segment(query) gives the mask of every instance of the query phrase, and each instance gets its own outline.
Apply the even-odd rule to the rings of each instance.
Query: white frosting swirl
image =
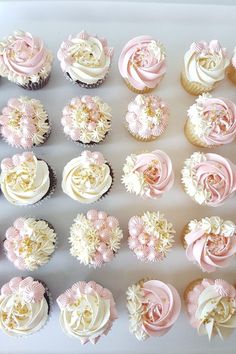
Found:
[[[68,162],[63,171],[62,184],[62,188],[64,193],[65,193],[73,199],[82,203],[92,203],[96,201],[104,194],[109,190],[112,184],[112,180],[110,167],[106,162],[101,154],[96,152],[92,153],[88,151],[84,151],[79,157],[75,158]]]

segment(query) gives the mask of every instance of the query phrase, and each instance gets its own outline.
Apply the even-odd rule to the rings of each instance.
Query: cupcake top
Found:
[[[196,102],[189,108],[188,113],[189,120],[193,127],[193,131],[196,136],[205,144],[210,146],[214,146],[231,143],[234,139],[236,135],[236,105],[231,101],[225,98],[214,98],[209,94],[203,94],[197,98]]]
[[[147,96],[143,95],[137,95],[134,100],[131,101],[128,106],[128,111],[125,117],[126,122],[129,130],[131,134],[136,135],[142,139],[146,139],[155,138],[159,136],[163,133],[166,128],[168,123],[169,113],[168,109],[165,103],[162,99],[157,96],[151,95]]]
[[[221,47],[220,43],[216,40],[209,41],[209,43],[205,41],[195,42],[192,43],[189,49],[184,56],[184,64],[185,74],[188,80],[188,81],[198,83],[202,85],[207,87],[212,86],[217,82],[225,78],[225,70],[229,64],[229,59],[226,52],[226,49]]]
[[[104,139],[111,127],[111,109],[108,104],[104,103],[99,97],[95,96],[94,97],[85,95],[87,96],[77,97],[72,99],[69,104],[64,107],[61,122],[64,128],[65,134],[69,136],[72,140],[81,142],[85,144],[94,143],[98,143]]]
[[[13,155],[11,158],[4,158],[1,163],[1,169],[2,169],[0,177],[1,187],[2,192],[7,200],[11,203],[17,205],[31,205],[36,203],[42,199],[46,195],[49,190],[50,185],[49,168],[46,162],[38,159],[32,152],[23,152],[25,153]]]
[[[172,285],[164,283],[158,280],[150,280],[146,281],[141,281],[134,285],[128,288],[127,295],[127,304],[130,320],[130,332],[134,334],[139,341],[143,341],[150,337],[158,337],[167,333],[176,321],[180,313],[181,307],[181,299],[176,289]]]
[[[46,221],[33,218],[25,218],[21,217],[21,218],[16,219],[12,226],[7,229],[5,237],[4,246],[8,259],[19,269],[33,271],[39,267],[47,263],[55,249],[56,235],[55,231],[49,225]]]
[[[205,154],[200,152],[194,152],[189,158],[185,160],[184,166],[182,170],[182,180],[186,193],[195,201],[200,205],[204,204],[210,206],[216,207],[224,203],[236,190],[236,166],[229,160],[217,154],[209,153]]]
[[[152,89],[156,87],[162,78],[166,71],[166,55],[165,50],[162,44],[154,39],[148,35],[142,35],[134,38],[127,42],[122,51],[120,55],[118,64],[120,73],[122,77],[128,81],[134,88],[138,90],[142,90],[147,87]]]
[[[231,64],[235,69],[236,67],[236,48],[235,46],[233,53],[233,55],[231,59]]]
[[[62,188],[64,193],[65,193],[73,199],[79,202],[88,204],[96,201],[102,197],[110,188],[112,184],[112,174],[111,169],[105,159],[103,155],[99,152],[83,151],[79,157],[75,158],[68,162],[64,168],[63,172],[62,181]]]
[[[78,214],[70,230],[70,236],[69,241],[71,245],[70,251],[71,255],[76,257],[83,265],[91,265],[95,267],[99,267],[103,264],[111,261],[120,248],[120,242],[123,237],[122,231],[119,227],[119,221],[114,217],[109,215],[103,211],[89,210],[86,215]]]
[[[0,329],[6,334],[12,336],[24,336],[35,333],[43,327],[48,318],[49,306],[45,297],[46,290],[42,283],[33,279],[32,277],[23,278],[19,277],[13,278],[1,288],[0,301]]]
[[[204,272],[213,272],[219,268],[227,267],[234,257],[236,253],[236,225],[230,220],[224,220],[217,216],[207,217],[203,218],[199,221],[195,220],[190,221],[187,227],[187,232],[185,236],[187,258],[195,263],[197,263]]]
[[[104,78],[108,72],[111,62],[113,54],[113,48],[109,47],[105,38],[99,38],[83,31],[75,36],[70,35],[61,45],[57,55],[63,72],[69,74],[69,77],[74,81],[78,81],[89,84],[94,84],[99,80]]]
[[[155,199],[161,196],[173,186],[174,180],[174,175],[172,166],[172,162],[167,154],[160,150],[156,150],[149,153],[138,154],[140,155],[133,154],[128,156],[124,165],[123,170],[122,182],[125,186],[128,192],[138,195]]]
[[[128,243],[129,247],[141,261],[162,261],[167,255],[169,251],[173,246],[175,230],[173,229],[173,225],[167,221],[163,214],[159,212],[146,212],[141,216],[134,216],[130,218],[128,226],[129,230],[129,234]]]
[[[44,45],[43,41],[28,32],[20,31],[15,31],[14,33],[0,42],[0,75],[20,85],[25,85],[31,82],[39,82],[41,78],[47,78],[51,72],[52,62],[52,54]]]
[[[88,341],[94,344],[99,340],[102,335],[107,335],[111,328],[114,322],[118,317],[114,299],[112,293],[107,289],[98,284],[93,281],[87,282],[81,281],[76,283],[57,298],[57,302],[61,311],[60,316],[60,324],[64,332],[70,336],[80,339],[81,343],[85,345]]]
[[[3,108],[2,113],[0,116],[0,121],[1,133],[3,137],[7,142],[9,144],[14,147],[31,148],[34,146],[38,146],[44,143],[45,139],[49,134],[50,130],[50,127],[47,113],[39,100],[33,99],[26,97],[20,97],[18,98],[13,98],[8,101],[7,106]]]
[[[225,281],[221,279],[212,280],[208,279],[202,279],[204,280],[197,281],[192,290],[186,293],[185,299],[187,307],[187,311],[190,318],[190,322],[193,327],[197,328],[199,335],[208,335],[209,341],[214,335],[219,335],[222,340],[228,336],[236,326],[236,291],[234,287]]]

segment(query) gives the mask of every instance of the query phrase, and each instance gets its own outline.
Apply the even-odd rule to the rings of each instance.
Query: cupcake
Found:
[[[21,97],[19,98],[13,98],[8,101],[7,106],[3,108],[2,113],[0,116],[0,120],[1,134],[4,140],[10,145],[14,147],[20,147],[26,149],[39,146],[43,144],[46,141],[50,134],[50,126],[49,122],[48,115],[43,106],[39,100],[33,99],[26,97]]]
[[[227,75],[228,73],[228,77],[235,85],[236,83],[236,46],[234,49],[233,55],[230,62],[230,66],[229,64]]]
[[[143,341],[151,337],[159,337],[165,335],[171,328],[176,321],[180,313],[181,307],[181,299],[176,289],[172,285],[164,283],[158,280],[141,280],[136,284],[129,287],[127,293],[127,306],[129,314],[130,332],[134,334],[139,341]]]
[[[7,257],[18,269],[22,270],[33,271],[37,269],[48,262],[55,250],[56,238],[56,234],[52,226],[47,221],[40,219],[20,217],[14,221],[13,225],[7,229],[5,236],[4,247]]]
[[[134,38],[127,42],[120,55],[118,65],[120,73],[127,85],[133,92],[140,93],[146,93],[152,91],[159,83],[163,77],[166,71],[166,54],[163,45],[150,36],[145,35]]]
[[[166,192],[170,190],[173,185],[174,181],[174,175],[172,166],[172,162],[167,154],[160,150],[156,150],[149,153],[138,154],[140,155],[133,154],[128,156],[124,165],[123,170],[122,182],[125,186],[128,192],[141,196],[141,197],[155,199],[162,196]]]
[[[74,337],[80,340],[83,345],[89,342],[96,344],[100,337],[108,334],[114,322],[118,317],[113,295],[110,291],[93,281],[87,282],[81,281],[76,283],[69,289],[68,289],[56,299],[60,309],[60,324],[63,331],[71,337]]]
[[[74,141],[82,144],[89,145],[97,144],[103,141],[107,135],[111,127],[111,109],[108,104],[104,103],[99,97],[95,96],[94,97],[85,95],[87,96],[77,97],[72,99],[69,104],[64,107],[63,111],[63,115],[61,121],[64,129],[64,133]]]
[[[18,277],[13,278],[1,288],[0,301],[0,329],[3,333],[13,337],[24,337],[39,331],[44,326],[48,319],[50,308],[50,296],[47,288],[39,281],[35,280],[31,277],[24,278]]]
[[[185,135],[191,143],[199,147],[215,147],[230,143],[235,139],[236,133],[236,105],[231,101],[225,98],[214,98],[209,94],[206,93],[198,97],[193,105],[188,109],[188,118],[185,125]]]
[[[183,236],[184,238],[184,245],[186,249],[186,255],[189,261],[198,264],[202,271],[209,273],[228,266],[236,255],[236,226],[231,220],[224,220],[217,216],[212,217],[206,217],[201,219],[200,221],[196,220],[191,220],[185,228]]]
[[[189,93],[195,95],[199,95],[205,92],[210,92],[215,88],[216,84],[224,79],[226,70],[229,64],[229,59],[226,52],[225,48],[222,48],[220,44],[217,40],[213,40],[209,42],[209,43],[205,41],[195,42],[192,43],[189,49],[184,56],[184,66],[183,70],[181,74],[181,82],[184,89]]]
[[[100,152],[83,151],[80,156],[69,161],[64,168],[63,172],[62,181],[62,188],[63,192],[76,201],[85,204],[89,204],[97,201],[101,198],[105,196],[110,190],[113,182],[113,173],[111,167]]]
[[[74,221],[74,222],[70,229],[70,233],[69,242],[71,246],[70,251],[71,255],[77,258],[81,264],[94,266],[94,268],[101,267],[102,264],[110,262],[114,258],[120,247],[120,243],[123,236],[122,230],[120,229],[118,220],[114,217],[109,215],[103,211],[89,210],[86,215],[78,214]]]
[[[56,175],[50,166],[43,160],[37,158],[33,152],[23,152],[25,153],[13,155],[11,158],[4,158],[1,163],[1,170],[0,180],[1,190],[5,197],[11,204],[18,205],[34,205],[49,196],[54,192],[56,184]]]
[[[162,261],[167,255],[169,251],[172,247],[174,242],[174,237],[175,231],[172,224],[167,221],[163,214],[159,212],[146,212],[141,216],[134,216],[130,218],[128,225],[129,234],[128,241],[129,248],[132,250],[139,260],[146,262],[155,262]]]
[[[169,111],[165,103],[162,99],[157,96],[152,95],[148,96],[141,95],[137,95],[134,100],[131,101],[128,106],[128,111],[125,116],[126,124],[129,133],[133,136],[138,140],[143,141],[150,141],[155,140],[167,129],[169,115]]]
[[[217,154],[209,153],[194,152],[189,158],[185,160],[183,169],[182,170],[182,181],[186,193],[196,202],[201,205],[205,205],[215,207],[221,205],[235,193],[236,189],[236,166],[229,160]]]
[[[52,54],[45,46],[42,40],[33,36],[29,32],[19,31],[15,31],[14,33],[0,42],[0,75],[15,83],[25,89],[32,90],[36,90],[42,88],[48,83],[52,66]]]
[[[236,326],[236,291],[234,287],[222,279],[210,280],[212,279],[200,279],[190,283],[190,284],[185,291],[184,297],[191,326],[197,329],[199,335],[207,335],[210,341],[213,336],[219,335],[222,340],[229,336]]]
[[[61,45],[57,55],[63,72],[73,83],[85,88],[95,88],[101,85],[105,80],[110,68],[113,54],[113,48],[109,47],[105,38],[99,38],[83,31],[75,36],[70,35]]]

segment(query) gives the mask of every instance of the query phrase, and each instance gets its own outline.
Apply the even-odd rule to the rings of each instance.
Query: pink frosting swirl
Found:
[[[232,233],[227,234],[224,230],[220,230],[218,233],[211,231],[207,232],[203,225],[199,224],[198,226],[189,232],[185,236],[185,240],[187,245],[186,250],[186,255],[189,260],[199,265],[202,271],[210,273],[210,272],[214,272],[217,268],[222,268],[227,267],[234,257],[236,252],[236,230],[234,225],[233,235]]]
[[[163,283],[163,282],[156,280],[151,280],[144,283],[142,288],[143,292],[143,306],[145,310],[144,314],[143,323],[143,328],[149,336],[161,336],[168,332],[172,326],[176,321],[180,313],[181,307],[181,302],[180,297],[176,289],[172,285]]]
[[[3,48],[0,55],[0,65],[4,65],[6,73],[10,72],[14,73],[18,75],[28,76],[36,74],[43,68],[47,59],[48,53],[41,39],[34,37],[28,32],[16,32],[3,43]]]
[[[120,73],[123,78],[128,80],[133,87],[139,90],[143,90],[147,87],[152,89],[156,87],[159,83],[166,71],[166,63],[165,54],[162,45],[158,44],[152,37],[147,35],[143,35],[132,39],[124,46],[120,55],[118,64]]]

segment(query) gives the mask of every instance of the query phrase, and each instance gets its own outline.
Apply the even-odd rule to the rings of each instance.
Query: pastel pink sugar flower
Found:
[[[4,296],[8,296],[13,294],[17,294],[19,293],[20,295],[26,303],[37,303],[41,301],[44,296],[45,292],[45,288],[40,281],[36,281],[31,277],[23,278],[17,277],[13,278],[12,278],[10,282],[5,284],[1,289],[1,295]]]

